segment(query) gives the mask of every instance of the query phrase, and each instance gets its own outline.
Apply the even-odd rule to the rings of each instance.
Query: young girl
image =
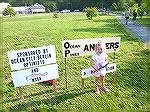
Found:
[[[107,56],[107,55],[104,51],[105,49],[103,44],[102,43],[98,43],[96,46],[95,52],[92,57],[92,62],[94,74],[95,78],[96,77],[95,81],[95,85],[96,91],[95,89],[95,94],[100,94],[99,88],[98,85],[99,78],[100,78],[102,85],[100,89],[101,89],[106,93],[110,91],[106,88],[105,83],[105,81],[106,67],[108,63]]]

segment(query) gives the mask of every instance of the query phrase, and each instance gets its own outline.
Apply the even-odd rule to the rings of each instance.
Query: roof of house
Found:
[[[23,6],[19,7],[14,7],[12,8],[16,11],[23,11],[27,9],[27,7],[26,6]]]
[[[33,5],[29,8],[34,9],[44,9],[46,8],[42,5],[37,3]]]

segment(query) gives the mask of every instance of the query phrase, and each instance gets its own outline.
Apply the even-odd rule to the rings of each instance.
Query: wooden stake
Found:
[[[113,85],[116,81],[116,74],[117,73],[113,72]],[[115,53],[114,51],[113,63],[115,63]]]
[[[84,78],[82,78],[82,92],[84,92]]]
[[[67,59],[65,57],[65,77],[66,89],[68,88],[68,84],[67,79],[68,81],[67,70]]]
[[[57,90],[56,86],[57,84],[57,80],[55,78],[53,81],[53,91],[56,92]]]
[[[24,98],[23,91],[23,87],[19,87],[18,90],[19,88],[19,95],[21,100],[25,99]]]

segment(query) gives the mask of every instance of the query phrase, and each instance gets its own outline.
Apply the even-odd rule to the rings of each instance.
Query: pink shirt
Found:
[[[101,64],[99,65],[104,66],[108,63],[107,60],[108,55],[104,52],[103,52],[99,55],[96,54],[98,53],[94,53],[92,57],[93,61],[94,60],[96,64],[97,65]]]

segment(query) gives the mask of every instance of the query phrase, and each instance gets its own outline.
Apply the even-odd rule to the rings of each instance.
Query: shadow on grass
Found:
[[[72,20],[75,21],[89,21],[89,19],[75,19],[77,20]]]
[[[97,22],[101,23],[102,22],[110,24],[116,24],[117,20],[116,22],[116,18],[112,17],[114,18],[110,19],[104,18],[106,19],[93,20],[93,22]]]
[[[150,54],[148,54],[150,51],[144,50],[142,51],[137,54],[134,54],[133,52],[132,57],[131,55],[129,59],[128,56],[125,61],[127,61],[123,63],[118,66],[119,71],[119,75],[117,80],[118,80],[122,81],[117,83],[122,84],[123,84],[123,85],[138,91],[138,90],[142,89],[140,90],[145,90],[146,92],[147,88],[147,85],[148,81],[147,77],[148,71],[148,60],[147,62],[149,55],[150,57]],[[137,59],[137,55],[139,56]]]
[[[53,105],[58,105],[58,104],[66,101],[66,100],[74,98],[84,94],[85,93],[86,93],[92,92],[94,90],[87,90],[89,91],[85,91],[84,93],[81,92],[74,91],[70,91],[65,93],[65,92],[62,94],[56,95],[56,96],[41,100],[39,98],[39,101],[35,101],[33,100],[29,102],[23,102],[11,108],[11,111],[14,112],[18,111],[19,109],[19,111],[24,110],[25,110],[29,107],[34,106],[37,108],[37,106],[39,106],[44,103],[44,104],[49,105],[50,103],[53,107]]]
[[[74,29],[74,31],[81,32],[85,32],[98,33],[105,33],[118,34],[119,32],[114,31],[114,28],[108,27],[103,27],[101,28],[86,28]]]

